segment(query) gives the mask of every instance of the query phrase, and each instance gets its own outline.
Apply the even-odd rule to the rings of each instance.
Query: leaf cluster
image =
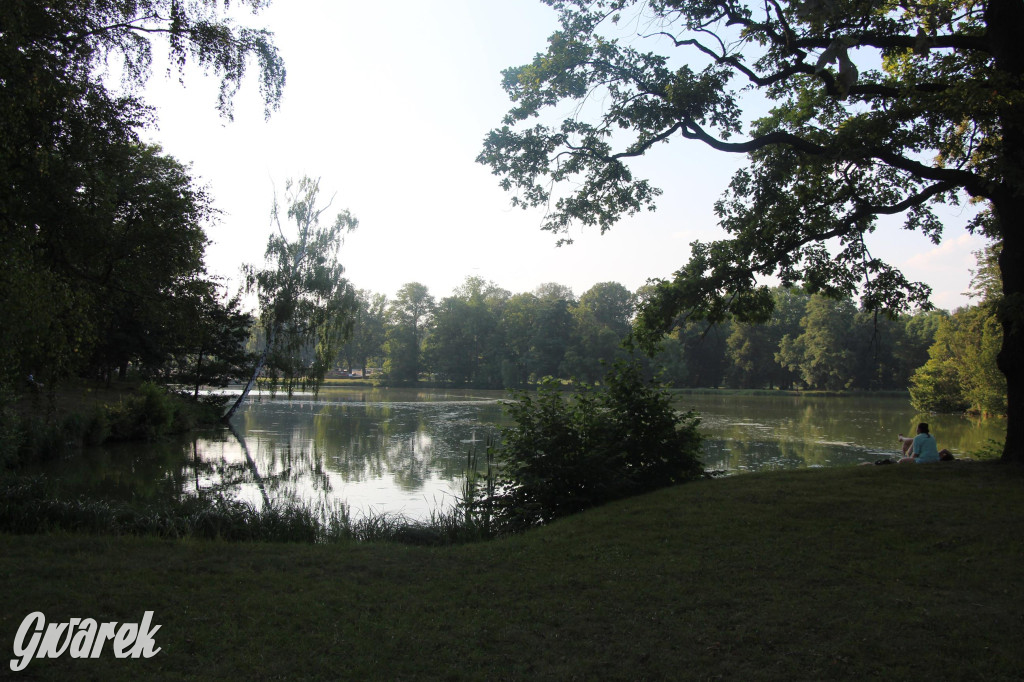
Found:
[[[117,69],[125,86],[142,86],[150,78],[155,45],[166,48],[171,66],[183,77],[186,64],[193,62],[220,80],[217,108],[225,117],[232,118],[232,101],[248,70],[250,59],[256,59],[260,72],[260,88],[268,114],[279,105],[287,73],[270,31],[237,25],[230,16],[231,0],[91,0],[80,2],[61,1],[45,3],[8,3],[6,26],[18,26],[14,37],[23,53],[43,55],[56,59],[60,69],[76,78],[98,81],[97,75],[112,67]],[[270,5],[269,0],[236,0],[235,4],[249,9],[254,14]]]

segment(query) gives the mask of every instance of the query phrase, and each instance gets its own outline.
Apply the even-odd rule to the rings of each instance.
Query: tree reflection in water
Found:
[[[276,502],[294,502],[331,509],[346,503],[354,520],[371,513],[403,513],[411,518],[426,519],[434,509],[453,504],[460,495],[470,449],[482,455],[483,441],[503,423],[503,392],[378,389],[325,389],[316,397],[310,395],[261,400],[235,415],[232,430],[220,429],[157,443],[129,443],[89,449],[77,456],[39,465],[43,472],[58,480],[64,494],[143,500],[205,493],[222,494],[260,506]],[[983,448],[989,439],[1002,439],[1006,423],[1000,420],[980,421],[952,415],[915,415],[907,399],[870,397],[752,396],[716,393],[677,396],[679,409],[695,408],[701,416],[706,468],[736,472],[816,466],[847,466],[897,453],[897,432],[911,433],[918,421],[928,421],[941,444],[960,456]]]

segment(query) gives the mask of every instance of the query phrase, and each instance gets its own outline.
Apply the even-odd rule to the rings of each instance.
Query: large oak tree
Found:
[[[574,221],[606,229],[622,217],[653,206],[660,191],[632,174],[627,162],[666,142],[692,141],[749,158],[714,208],[729,239],[692,245],[690,260],[668,281],[661,281],[639,315],[638,337],[650,345],[683,319],[760,321],[766,319],[773,304],[765,276],[834,296],[858,292],[864,307],[896,312],[927,303],[929,288],[872,255],[864,239],[879,226],[879,216],[901,215],[905,226],[940,241],[943,225],[933,210],[934,205],[976,201],[980,209],[967,227],[1003,244],[1000,266],[1004,296],[998,312],[1004,335],[998,364],[1008,379],[1008,429],[1004,459],[1024,461],[1024,269],[1016,265],[1024,259],[1024,56],[1018,40],[1024,28],[1024,3],[1019,0],[758,0],[543,0],[558,11],[561,25],[532,63],[504,72],[504,85],[514,103],[501,128],[491,131],[479,159],[501,177],[504,188],[517,190],[517,203],[550,207],[546,228],[561,232]],[[745,121],[744,108],[756,96],[771,105],[763,116]],[[549,111],[574,102],[570,117],[554,122]]]

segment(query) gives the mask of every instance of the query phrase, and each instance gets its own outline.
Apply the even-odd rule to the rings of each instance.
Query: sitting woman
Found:
[[[898,437],[902,445],[903,458],[899,459],[899,463],[931,463],[955,459],[949,449],[938,450],[935,439],[929,432],[929,427],[927,423],[920,423],[917,428],[917,434],[914,438],[904,437],[901,433]]]

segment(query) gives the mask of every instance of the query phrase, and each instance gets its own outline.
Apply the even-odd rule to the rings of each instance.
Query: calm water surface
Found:
[[[143,445],[134,443],[93,449],[49,466],[47,473],[60,481],[65,493],[148,499],[216,491],[260,505],[276,500],[293,500],[332,508],[344,502],[354,517],[374,513],[400,513],[415,519],[427,518],[432,510],[454,504],[461,489],[469,449],[478,447],[505,422],[502,408],[505,392],[443,390],[331,388],[314,395],[259,397],[234,417],[233,428],[192,434],[186,439]],[[736,472],[784,468],[854,465],[898,452],[897,433],[910,434],[918,421],[929,421],[940,445],[962,455],[1006,434],[1003,420],[984,421],[949,415],[917,416],[906,399],[893,398],[703,395],[683,395],[677,399],[677,407],[701,413],[705,467]]]
[[[694,395],[680,397],[677,404],[681,409],[692,408],[701,414],[704,443],[704,463],[707,468],[739,472],[770,469],[854,465],[899,453],[898,434],[913,435],[918,422],[927,421],[941,448],[948,448],[958,457],[983,449],[991,440],[1004,441],[1006,421],[999,419],[982,420],[956,415],[929,415],[916,413],[906,398],[853,396],[846,397]]]

